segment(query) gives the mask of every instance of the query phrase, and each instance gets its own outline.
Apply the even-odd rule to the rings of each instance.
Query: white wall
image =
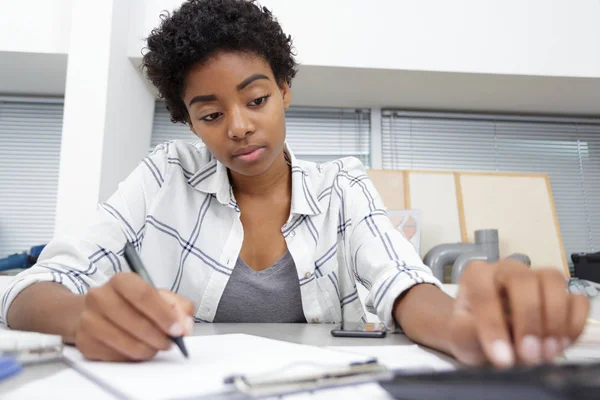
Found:
[[[502,112],[600,115],[600,23],[600,0],[259,0],[262,4],[272,9],[286,32],[293,36],[301,65],[293,89],[295,105],[366,107]],[[117,183],[131,170],[147,150],[152,120],[154,98],[142,76],[133,68],[140,63],[143,40],[159,23],[161,10],[172,10],[181,4],[181,0],[4,0],[0,4],[0,95],[15,93],[30,95],[65,95],[65,113],[57,219],[57,230],[73,228],[116,188]]]
[[[600,13],[600,0],[387,0],[263,0],[259,2],[272,9],[286,32],[293,36],[300,60],[304,65],[318,66],[477,73],[575,77],[600,77],[600,31],[598,20]],[[171,10],[181,4],[181,0],[136,0],[138,12],[132,23],[132,33],[129,44],[129,56],[138,58],[141,41],[159,21],[158,14],[164,9]]]
[[[96,209],[99,201],[105,201],[116,190],[117,186],[139,163],[148,152],[154,108],[154,96],[127,56],[127,41],[122,39],[128,36],[130,13],[129,0],[105,0],[91,3],[87,0],[73,0],[74,6],[66,84],[64,120],[62,137],[56,224],[55,231],[59,233],[71,233],[83,228]]]
[[[71,24],[72,0],[2,0],[0,4],[0,52],[17,52],[66,54],[68,52],[70,28]]]
[[[337,1],[305,0],[298,2],[283,0],[268,0],[262,2],[272,7],[275,15],[279,17],[285,29],[295,36],[300,59],[306,64],[368,68],[554,76],[600,77],[600,37],[598,25],[600,2],[596,0],[417,0],[347,0]]]

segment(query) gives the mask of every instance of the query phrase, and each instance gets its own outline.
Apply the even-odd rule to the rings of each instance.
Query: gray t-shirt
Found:
[[[295,264],[290,253],[288,251],[274,264],[265,270],[258,272],[250,267],[239,257],[220,300],[213,322],[280,323],[307,323],[303,312],[299,282]]]

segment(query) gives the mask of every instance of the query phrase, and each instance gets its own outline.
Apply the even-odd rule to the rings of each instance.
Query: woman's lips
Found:
[[[264,152],[264,147],[254,146],[249,146],[249,147],[238,150],[233,155],[234,158],[247,162],[256,161]]]

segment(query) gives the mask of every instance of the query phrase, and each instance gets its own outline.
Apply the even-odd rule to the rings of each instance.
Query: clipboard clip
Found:
[[[224,383],[233,386],[233,390],[254,398],[276,396],[316,390],[334,387],[354,385],[362,383],[391,379],[394,375],[388,368],[378,363],[376,359],[372,359],[365,362],[337,365],[327,365],[307,362],[290,364],[276,370],[253,375],[233,375],[225,378]]]

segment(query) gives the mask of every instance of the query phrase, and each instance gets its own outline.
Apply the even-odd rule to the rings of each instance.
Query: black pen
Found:
[[[127,242],[124,249],[124,256],[130,268],[133,272],[137,274],[145,281],[152,286],[155,287],[134,246],[129,242]],[[177,337],[170,337],[173,341],[179,348],[184,356],[187,358],[189,357],[188,352],[183,340],[183,336]]]

